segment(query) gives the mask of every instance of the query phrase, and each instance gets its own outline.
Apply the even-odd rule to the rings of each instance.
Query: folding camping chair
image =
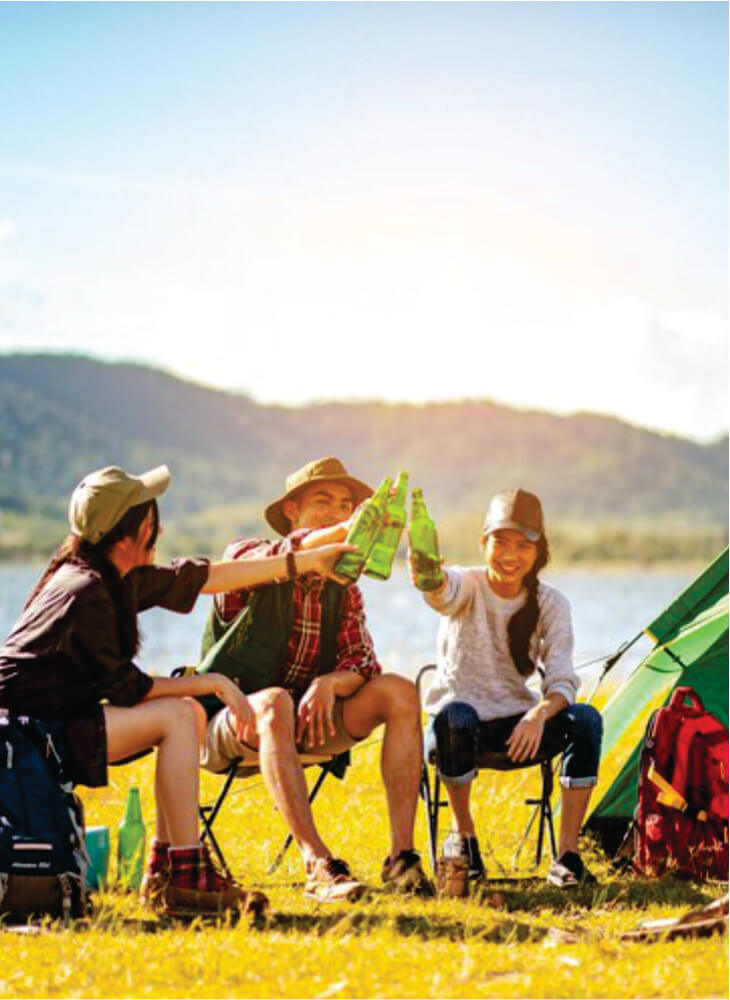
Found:
[[[219,843],[213,831],[213,826],[236,778],[244,778],[259,773],[259,766],[251,761],[243,762],[241,758],[235,758],[223,773],[224,781],[216,799],[212,804],[199,804],[199,814],[202,826],[201,841],[209,840],[225,872],[230,876],[231,872]],[[314,765],[319,765],[322,769],[308,796],[310,804],[314,801],[326,776],[330,774],[342,780],[351,760],[350,751],[348,750],[336,755],[323,754],[299,754],[299,760],[305,768]],[[267,870],[269,874],[274,873],[294,840],[290,833],[286,838],[282,847]],[[184,666],[172,671],[171,676],[177,677],[195,674],[196,667]]]
[[[258,766],[249,761],[242,763],[241,758],[235,758],[222,774],[225,779],[214,803],[198,806],[202,827],[201,841],[209,840],[225,872],[231,877],[231,872],[219,843],[213,831],[213,825],[227,797],[235,779],[249,777],[260,772]],[[314,801],[327,775],[331,774],[341,780],[350,764],[350,751],[348,750],[336,755],[299,754],[299,759],[304,767],[319,765],[322,769],[311,789],[308,796],[310,804]],[[267,874],[272,874],[280,864],[293,841],[293,836],[288,834],[280,850],[267,870]]]
[[[543,756],[524,762],[514,762],[504,753],[486,753],[479,758],[477,768],[502,771],[510,771],[539,766],[541,773],[541,792],[539,798],[526,798],[525,804],[533,807],[533,813],[518,843],[511,862],[516,867],[519,857],[536,819],[539,819],[534,868],[539,866],[542,856],[546,827],[548,832],[551,857],[554,861],[557,854],[551,802],[554,784],[552,757]],[[449,804],[441,795],[441,782],[433,751],[423,762],[420,789],[420,793],[426,809],[431,867],[435,873],[438,841],[439,810]],[[421,689],[423,676],[436,669],[435,664],[427,664],[417,673],[416,686],[422,704]],[[429,776],[429,766],[433,766],[433,780]]]

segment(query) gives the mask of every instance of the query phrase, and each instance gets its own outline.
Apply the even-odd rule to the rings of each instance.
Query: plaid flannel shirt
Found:
[[[294,614],[292,631],[289,638],[285,672],[282,685],[298,697],[302,695],[316,675],[321,641],[321,622],[322,592],[326,581],[316,573],[308,573],[296,578],[293,585]],[[346,590],[337,637],[337,657],[336,670],[349,670],[367,679],[383,672],[376,657],[371,636],[366,626],[363,599],[358,586],[350,585]],[[242,559],[284,554],[289,551],[297,551],[309,530],[301,529],[278,541],[272,542],[261,539],[236,539],[225,549],[223,559]],[[216,595],[215,600],[223,621],[231,621],[247,602],[254,588]]]

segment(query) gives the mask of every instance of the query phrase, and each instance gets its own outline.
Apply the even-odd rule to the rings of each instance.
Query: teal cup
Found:
[[[86,846],[90,862],[87,878],[88,887],[92,889],[104,889],[107,883],[110,852],[110,839],[109,830],[105,825],[86,828]]]

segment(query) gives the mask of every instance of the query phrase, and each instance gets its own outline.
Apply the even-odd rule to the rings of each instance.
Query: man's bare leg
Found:
[[[256,716],[258,732],[258,746],[261,772],[268,791],[296,841],[305,860],[330,857],[331,853],[320,837],[315,827],[303,768],[298,758],[295,742],[295,720],[294,703],[288,692],[280,688],[268,688],[248,696]]]
[[[381,754],[381,772],[386,792],[391,831],[390,857],[395,858],[401,851],[412,849],[415,818],[422,763],[422,743],[420,709],[417,692],[413,684],[401,676],[392,674],[373,677],[343,703],[343,720],[346,731],[356,740],[365,739],[378,725],[385,724],[385,732]]]

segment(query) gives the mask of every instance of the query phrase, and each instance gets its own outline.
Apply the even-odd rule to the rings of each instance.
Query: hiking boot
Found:
[[[340,859],[330,858],[317,858],[307,862],[306,873],[305,895],[322,903],[347,901],[354,902],[360,899],[367,891],[367,887],[352,876],[347,863]]]
[[[247,914],[252,917],[261,917],[268,907],[268,899],[262,892],[246,892],[230,877],[218,871],[204,844],[191,847],[171,848],[169,852],[171,864],[170,877],[161,894],[161,906],[163,914],[170,917],[191,918],[202,916],[220,915],[228,911]]]
[[[485,876],[485,867],[481,855],[478,840],[474,835],[464,836],[452,830],[445,838],[443,848],[443,858],[464,858],[468,863],[468,877],[470,881],[477,881]]]
[[[585,866],[580,856],[575,852],[565,852],[565,853],[552,862],[546,880],[548,884],[560,888],[571,888],[580,885],[594,885],[598,881],[595,877]]]
[[[170,878],[169,844],[153,840],[150,850],[147,866],[143,876],[139,892],[139,898],[141,903],[154,909],[160,908],[162,904],[162,894]]]
[[[419,853],[411,849],[401,851],[394,859],[386,858],[382,868],[381,875],[382,881],[396,892],[426,897],[431,897],[435,895],[435,889],[433,884],[423,871]]]

